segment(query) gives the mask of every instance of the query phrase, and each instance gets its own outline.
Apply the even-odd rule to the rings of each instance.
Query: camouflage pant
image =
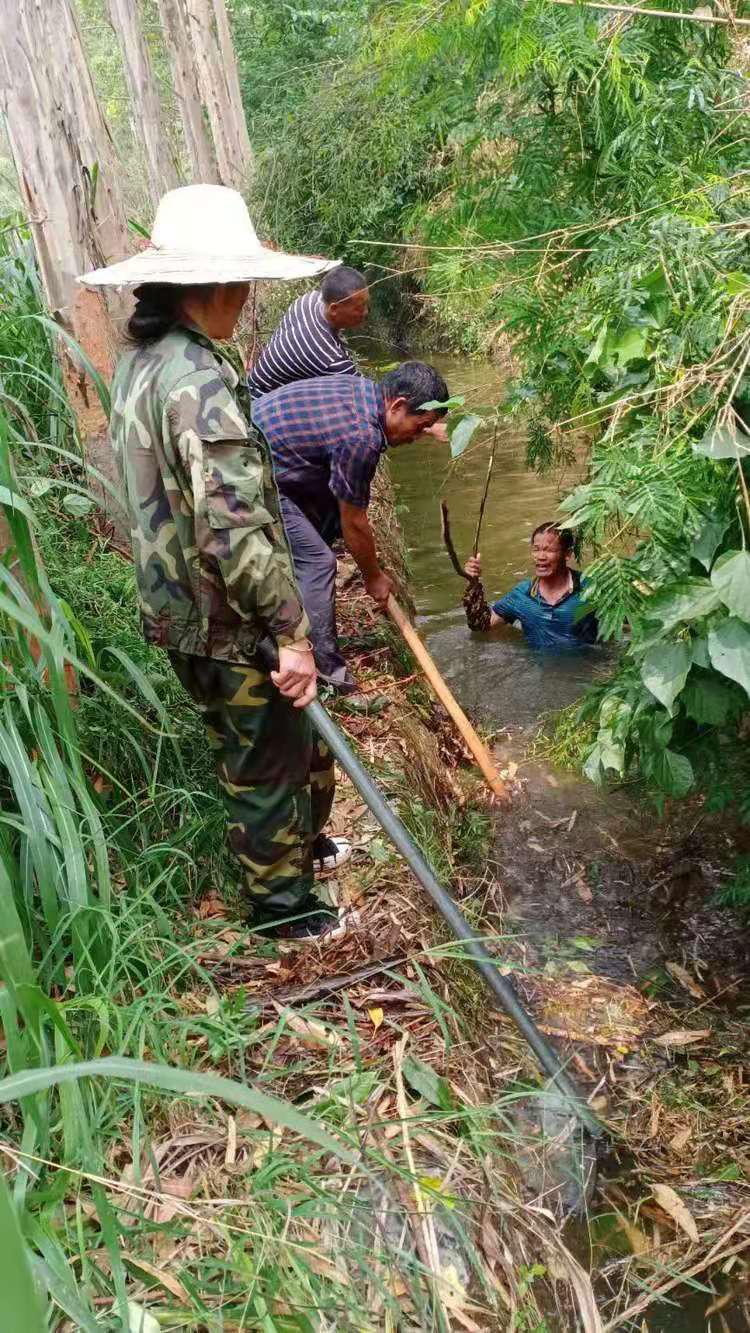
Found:
[[[261,665],[238,665],[215,659],[171,652],[170,659],[178,678],[201,710],[216,757],[218,776],[227,809],[229,844],[244,869],[244,881],[257,920],[285,917],[308,907],[313,885],[313,841],[330,816],[334,794],[334,758],[313,731],[307,716],[281,696]]]

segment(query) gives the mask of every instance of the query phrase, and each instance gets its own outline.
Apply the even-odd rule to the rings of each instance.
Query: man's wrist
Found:
[[[302,652],[312,652],[313,648],[312,642],[308,639],[302,639],[300,640],[295,640],[283,645],[287,651]]]

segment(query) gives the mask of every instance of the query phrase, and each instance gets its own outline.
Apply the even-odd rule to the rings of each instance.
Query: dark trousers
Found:
[[[356,684],[339,649],[336,619],[336,558],[327,541],[295,502],[282,494],[280,500],[283,522],[293,559],[296,579],[311,626],[311,635],[316,663],[320,676],[342,693],[350,693],[356,690]]]
[[[228,818],[228,841],[241,866],[248,902],[257,921],[283,918],[315,905],[313,895],[313,841],[329,819],[334,797],[334,758],[318,737],[303,710],[297,709],[278,692],[260,661],[245,665],[170,651],[170,660],[177,676],[202,713],[215,758]]]

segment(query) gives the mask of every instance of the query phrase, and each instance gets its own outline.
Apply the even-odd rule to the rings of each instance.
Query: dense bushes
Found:
[[[743,810],[750,805],[747,767],[737,733],[750,693],[750,597],[745,543],[750,527],[742,458],[748,384],[750,285],[746,222],[750,139],[731,39],[724,27],[495,0],[448,3],[438,10],[408,0],[377,12],[355,62],[329,82],[308,83],[282,135],[283,172],[266,178],[270,209],[295,240],[341,249],[351,238],[412,243],[400,256],[439,315],[469,349],[511,335],[517,371],[503,407],[527,422],[530,466],[552,468],[584,437],[588,446],[587,475],[562,506],[587,555],[592,595],[606,638],[629,639],[618,674],[585,702],[599,732],[585,765],[592,778],[638,770],[661,795],[682,795],[699,784],[708,787],[714,802],[736,796]],[[378,249],[361,246],[360,255],[390,263]],[[304,205],[287,212],[298,183]]]

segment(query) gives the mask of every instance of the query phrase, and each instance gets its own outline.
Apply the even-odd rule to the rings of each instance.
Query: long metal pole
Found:
[[[604,1137],[605,1130],[583,1099],[575,1085],[563,1069],[557,1056],[521,1004],[510,982],[501,975],[494,960],[471,928],[448,891],[439,882],[431,867],[415,844],[402,821],[386,800],[320,701],[316,699],[305,708],[314,726],[354,784],[382,827],[405,860],[454,935],[463,945],[468,956],[486,984],[499,1008],[508,1014],[534,1053],[541,1067],[568,1103],[572,1112],[594,1138]]]

